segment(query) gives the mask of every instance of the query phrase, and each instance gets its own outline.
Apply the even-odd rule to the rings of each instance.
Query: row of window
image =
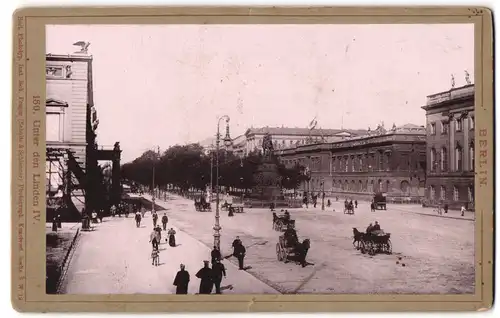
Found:
[[[387,171],[391,170],[392,156],[392,152],[386,152],[384,153],[379,153],[377,157],[375,154],[365,155],[337,156],[331,157],[330,164],[330,173],[341,172],[352,172],[375,171]],[[412,160],[409,154],[402,154],[397,164],[401,170],[408,170],[415,169],[417,170],[421,168],[419,160],[416,159]],[[310,169],[313,171],[321,171],[321,157],[311,157],[310,164]],[[306,161],[303,157],[302,159],[286,159],[282,161],[285,165],[292,165],[301,164]]]
[[[410,194],[411,188],[409,181],[405,180],[401,181],[399,184],[391,185],[391,182],[388,180],[384,181],[380,178],[375,184],[374,180],[369,181],[367,180],[351,180],[351,183],[347,180],[337,180],[333,179],[332,182],[332,189],[339,189],[343,191],[364,192],[392,192],[397,189],[399,191],[406,194]],[[311,186],[316,189],[322,189],[322,183],[321,179],[312,178],[311,182]],[[423,183],[418,186],[424,187]]]
[[[440,134],[444,135],[448,134],[450,123],[448,120],[444,120],[439,122],[440,124]],[[463,130],[463,120],[465,120],[461,118],[457,118],[454,122],[455,122],[455,131],[459,132]],[[473,130],[474,128],[474,117],[472,116],[464,119],[469,121],[468,122],[469,130]],[[437,131],[435,122],[434,122],[430,124],[430,132],[432,135],[436,135],[436,131]]]
[[[455,201],[462,201],[466,199],[470,202],[474,202],[474,189],[473,185],[469,185],[467,188],[467,198],[461,197],[460,194],[460,190],[458,186],[453,186],[452,191],[452,200]],[[447,193],[447,188],[444,186],[440,186],[439,189],[439,193],[440,194],[436,193],[437,189],[434,185],[429,186],[430,195],[430,199],[433,200],[439,199],[444,201],[449,199]]]
[[[464,155],[464,149],[458,146],[455,148],[454,161],[452,166],[449,161],[449,155],[447,147],[442,147],[438,153],[435,148],[431,148],[430,155],[431,165],[430,170],[435,172],[439,166],[440,171],[446,171],[450,170],[455,171],[474,171],[475,162],[474,153],[474,145],[472,142],[467,149],[465,155],[467,155],[469,159],[469,166],[465,168],[463,163]]]

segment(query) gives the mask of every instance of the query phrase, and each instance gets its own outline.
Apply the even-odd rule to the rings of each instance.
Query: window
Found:
[[[392,154],[391,152],[387,152],[386,155],[386,169],[388,172],[391,168],[391,158]]]
[[[474,189],[472,185],[469,185],[468,190],[468,198],[469,202],[474,202]]]
[[[332,156],[330,165],[330,170],[331,172],[335,172],[336,171],[335,167],[336,169],[335,164],[336,166],[336,160],[334,156],[333,158]]]
[[[361,155],[358,157],[359,163],[359,171],[363,171],[363,157]]]
[[[453,200],[455,201],[459,201],[459,192],[458,187],[454,186],[453,189]]]
[[[446,190],[445,186],[441,186],[440,189],[440,199],[444,201],[445,199],[446,201]]]
[[[437,164],[436,157],[436,150],[433,148],[431,148],[430,155],[430,159],[431,171],[435,171],[436,169]]]
[[[458,171],[462,171],[463,169],[462,162],[463,164],[462,155],[463,157],[463,152],[461,147],[457,146],[457,147],[455,150],[455,170]]]
[[[469,162],[470,164],[469,169],[470,171],[474,171],[475,169],[475,161],[474,148],[474,144],[472,141],[469,146]]]
[[[345,164],[344,162],[345,168],[345,172],[349,172],[348,171],[349,166],[348,157],[346,157],[344,158]]]
[[[447,121],[442,121],[441,124],[441,134],[446,135],[448,132],[448,125]]]
[[[366,189],[363,188],[363,184],[361,180],[359,180],[359,191],[362,192]]]
[[[383,154],[384,153],[380,152],[378,154],[378,170],[381,171],[383,170]]]
[[[46,77],[51,78],[62,78],[64,77],[63,66],[46,66]]]
[[[462,131],[462,125],[463,123],[461,118],[458,118],[456,121],[456,130],[457,132]]]
[[[435,188],[432,184],[430,187],[430,199],[433,200],[435,199]]]
[[[441,171],[447,171],[448,167],[448,159],[447,148],[443,147],[441,150],[441,157],[440,155],[441,163]]]
[[[475,120],[474,116],[470,116],[472,117],[469,117],[469,128],[470,130],[474,130],[475,126]]]
[[[63,140],[63,134],[62,136],[63,128],[61,117],[62,119],[62,117],[60,113],[47,113],[46,116],[46,140],[49,141],[53,141],[62,142]]]
[[[431,123],[430,126],[430,133],[433,135],[437,134],[436,133],[436,125],[435,123]]]

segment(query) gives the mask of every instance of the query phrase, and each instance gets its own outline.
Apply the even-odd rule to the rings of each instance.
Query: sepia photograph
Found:
[[[476,294],[475,219],[475,139],[474,24],[441,24],[95,24],[47,25],[45,42],[46,114],[46,294],[88,295],[93,294],[344,294],[417,295]]]

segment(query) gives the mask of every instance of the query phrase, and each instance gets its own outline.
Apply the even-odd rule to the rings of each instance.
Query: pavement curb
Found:
[[[255,274],[247,270],[243,270],[246,274],[253,277],[273,289],[280,294],[286,294],[287,292],[278,286],[266,279],[262,278]],[[208,254],[212,251],[211,246],[197,239],[192,235],[175,224],[174,227],[180,232],[182,232],[201,244],[206,247]],[[230,260],[231,256],[224,259],[228,262],[235,271],[240,271],[238,266],[234,261]],[[190,200],[179,195],[176,199],[179,199]],[[165,203],[167,202],[162,199],[155,199]]]
[[[67,272],[73,255],[75,251],[77,244],[76,244],[80,237],[80,228],[78,228],[74,237],[67,252],[61,265],[60,266],[60,274],[61,272],[57,285],[56,290],[56,294],[59,294],[63,285],[64,280],[65,282]]]

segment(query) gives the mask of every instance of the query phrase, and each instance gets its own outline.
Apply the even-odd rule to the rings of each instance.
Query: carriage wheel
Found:
[[[372,256],[375,255],[375,244],[374,244],[371,242],[370,241],[368,248],[368,254]]]
[[[388,254],[392,254],[392,244],[390,240],[389,238],[386,244],[386,253]]]
[[[287,248],[284,248],[282,249],[283,253],[282,257],[284,262],[288,262],[288,258],[289,254]]]
[[[278,261],[282,261],[283,260],[282,257],[281,247],[279,243],[277,243],[276,246],[276,253]]]

